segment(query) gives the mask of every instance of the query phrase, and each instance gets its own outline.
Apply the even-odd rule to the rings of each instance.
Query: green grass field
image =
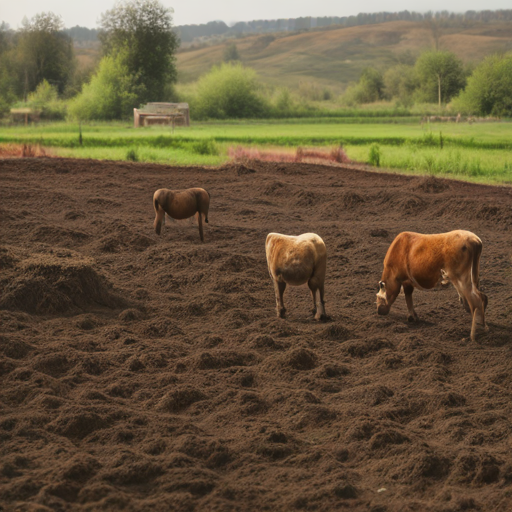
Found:
[[[178,165],[219,165],[228,160],[229,147],[245,146],[267,149],[285,148],[343,146],[349,157],[356,162],[368,163],[371,144],[378,145],[381,168],[411,173],[432,174],[487,183],[512,184],[512,122],[461,124],[449,123],[423,124],[397,119],[392,123],[344,123],[332,118],[323,123],[318,120],[258,121],[246,121],[195,123],[190,128],[177,128],[173,134],[168,127],[133,128],[127,123],[99,123],[82,126],[82,145],[79,144],[79,127],[75,124],[62,123],[44,124],[26,127],[0,127],[0,144],[23,144],[40,145],[56,156],[68,157],[155,162]]]

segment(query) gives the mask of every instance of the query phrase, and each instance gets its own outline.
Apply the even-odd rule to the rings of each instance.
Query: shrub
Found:
[[[277,116],[284,116],[288,115],[292,113],[294,109],[294,103],[291,96],[290,92],[288,88],[281,88],[277,94],[275,102],[275,108]]]
[[[370,146],[368,163],[373,166],[378,167],[380,166],[380,159],[381,157],[380,148],[378,144],[375,143]]]
[[[29,94],[27,104],[31,108],[41,111],[41,117],[45,119],[54,119],[52,120],[64,119],[66,115],[66,106],[63,102],[59,100],[57,88],[51,85],[44,79],[36,88],[35,92]]]
[[[206,75],[201,78],[197,85],[197,92],[195,108],[196,115],[200,118],[224,119],[229,118],[253,118],[263,117],[269,108],[259,93],[259,88],[255,71],[238,63],[224,63],[214,68]]]
[[[383,98],[384,84],[382,74],[377,70],[373,68],[366,68],[362,73],[359,82],[348,87],[343,97],[343,102],[348,105],[371,103]]]
[[[211,155],[216,156],[219,154],[219,150],[217,146],[213,140],[209,139],[203,139],[193,143],[192,148],[195,153],[202,155]]]
[[[237,47],[235,43],[232,42],[226,46],[224,51],[223,54],[223,58],[224,62],[227,62],[240,61],[240,55],[239,55]]]
[[[303,98],[310,101],[327,101],[332,99],[332,94],[331,90],[325,87],[321,88],[319,85],[314,83],[301,81],[299,84],[298,94]]]
[[[71,118],[85,120],[109,120],[127,118],[138,105],[138,99],[143,90],[135,84],[135,77],[130,75],[121,55],[114,57],[104,57],[101,61],[97,72],[92,78],[89,84],[84,84],[82,93],[69,102],[68,111]]]
[[[402,105],[412,105],[412,94],[418,85],[417,76],[413,67],[402,64],[399,64],[388,69],[384,74],[383,80],[384,84],[384,95],[388,98],[395,98],[399,100]]]
[[[512,52],[502,56],[498,55],[489,56],[480,64],[476,68],[473,73],[469,78],[465,90],[453,101],[452,105],[455,110],[468,114],[503,116],[512,116]]]
[[[137,162],[139,160],[138,153],[136,149],[135,149],[132,148],[127,151],[126,158],[129,161]]]

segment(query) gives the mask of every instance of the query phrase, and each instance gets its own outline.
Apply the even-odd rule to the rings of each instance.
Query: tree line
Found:
[[[394,13],[387,12],[371,13],[361,13],[355,16],[339,17],[306,17],[270,20],[258,20],[247,22],[239,22],[231,26],[221,21],[210,22],[206,24],[176,26],[176,30],[182,42],[191,42],[195,39],[220,35],[231,36],[256,33],[305,30],[320,28],[329,28],[350,27],[394,21],[415,21],[419,22],[432,21],[447,26],[470,26],[475,22],[512,21],[512,10],[482,11],[468,11],[464,13],[454,13],[446,11],[421,13],[406,11]]]
[[[366,68],[362,73],[359,81],[348,88],[342,99],[345,104],[354,105],[375,102],[381,100],[396,100],[399,105],[407,107],[417,103],[438,103],[438,108],[449,103],[453,111],[470,114],[501,116],[512,116],[512,52],[501,55],[490,55],[473,68],[464,66],[463,62],[454,54],[448,51],[430,50],[422,53],[415,62],[399,63],[382,72],[374,68]]]
[[[166,101],[172,94],[172,87],[177,78],[175,56],[180,41],[173,30],[172,10],[164,6],[157,0],[127,0],[102,14],[98,34],[101,45],[101,59],[96,69],[89,74],[78,68],[71,36],[65,31],[61,17],[51,12],[44,12],[24,21],[21,30],[13,31],[3,22],[0,26],[0,114],[8,112],[10,107],[20,101],[27,105],[43,111],[47,118],[64,116],[66,110],[84,118],[98,117],[108,119],[123,117],[133,107],[149,101]],[[65,106],[58,102],[58,98],[68,100]]]
[[[272,88],[261,84],[254,70],[243,66],[235,43],[231,40],[225,47],[224,64],[214,67],[195,84],[176,92],[177,74],[175,56],[179,42],[173,26],[172,11],[157,0],[126,0],[101,15],[98,35],[101,45],[101,59],[95,69],[88,72],[77,66],[71,36],[64,30],[61,18],[53,13],[41,13],[24,22],[20,30],[11,32],[5,24],[0,25],[0,114],[7,114],[13,105],[28,107],[40,112],[47,119],[72,118],[82,120],[107,120],[128,118],[136,106],[153,101],[188,101],[193,115],[196,119],[221,118],[320,116],[326,112],[317,104],[322,100],[334,101],[328,89],[318,92],[301,85],[297,94],[284,87]],[[436,103],[440,106],[451,102],[459,111],[484,115],[512,116],[512,53],[490,56],[474,68],[465,66],[453,53],[436,50],[428,50],[419,56],[402,55],[397,64],[384,71],[372,68],[365,69],[358,82],[349,87],[337,102],[350,106],[390,99],[405,109],[416,103]]]

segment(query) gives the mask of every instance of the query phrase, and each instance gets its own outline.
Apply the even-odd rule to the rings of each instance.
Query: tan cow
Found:
[[[180,190],[159,189],[155,192],[153,198],[153,202],[156,216],[154,223],[154,227],[157,234],[160,234],[162,225],[165,221],[165,214],[174,219],[180,220],[189,218],[197,214],[200,238],[204,243],[203,226],[202,221],[208,222],[208,215],[210,199],[210,194],[205,190],[201,188],[190,188],[192,189]]]
[[[386,316],[403,286],[410,321],[416,321],[418,317],[413,307],[412,295],[414,288],[423,289],[432,289],[440,280],[443,285],[452,282],[459,295],[459,299],[466,310],[472,314],[471,338],[474,342],[477,324],[485,327],[485,311],[488,300],[486,295],[479,291],[479,264],[482,248],[482,243],[479,237],[469,231],[458,230],[445,233],[428,235],[409,232],[400,233],[392,243],[387,252],[384,262],[384,268],[377,297],[378,314]]]
[[[324,294],[324,284],[326,269],[326,248],[322,239],[314,233],[308,233],[297,236],[289,236],[276,233],[271,233],[267,235],[265,247],[269,272],[274,284],[278,317],[284,318],[286,312],[283,300],[283,295],[287,285],[298,286],[308,283],[312,296],[315,316],[315,320],[325,319]],[[316,293],[318,289],[320,297],[320,302],[317,309]]]

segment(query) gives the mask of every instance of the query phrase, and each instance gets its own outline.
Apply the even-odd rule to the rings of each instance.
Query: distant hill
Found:
[[[352,81],[356,81],[364,67],[372,66],[382,70],[402,60],[412,60],[424,50],[434,48],[452,51],[465,62],[477,62],[492,53],[512,51],[512,11],[500,11],[507,14],[502,21],[493,16],[491,21],[472,20],[464,22],[448,18],[445,22],[433,20],[411,21],[397,21],[348,27],[343,26],[289,33],[283,32],[226,39],[211,45],[179,51],[176,57],[180,83],[194,81],[214,65],[222,62],[223,54],[227,44],[235,43],[242,62],[256,70],[264,82],[275,85],[284,85],[295,88],[302,82],[311,83],[339,91]]]
[[[349,82],[357,81],[364,67],[372,66],[382,70],[400,61],[410,62],[425,49],[436,48],[452,51],[466,62],[477,62],[490,53],[512,51],[512,10],[493,11],[469,11],[463,14],[450,13],[446,11],[435,13],[416,13],[412,12],[360,14],[356,16],[344,17],[305,18],[240,22],[230,27],[223,22],[217,21],[201,25],[186,25],[174,27],[182,41],[177,56],[179,81],[185,83],[194,81],[216,64],[220,64],[227,44],[235,43],[242,62],[256,70],[265,83],[296,88],[303,84],[329,88],[336,92],[343,90]],[[98,61],[100,48],[97,30],[77,26],[64,30],[72,37],[80,65],[90,67]]]
[[[468,11],[464,13],[451,13],[447,11],[421,13],[406,11],[396,12],[360,13],[356,16],[306,17],[269,20],[256,20],[248,22],[239,22],[229,26],[221,20],[198,25],[183,25],[175,27],[183,46],[187,48],[188,44],[198,40],[203,41],[213,37],[222,36],[236,36],[259,33],[269,33],[287,31],[298,31],[330,27],[349,27],[381,23],[393,21],[432,21],[438,24],[463,26],[467,27],[475,22],[512,21],[512,10],[502,10],[492,11],[487,10],[483,11]]]

